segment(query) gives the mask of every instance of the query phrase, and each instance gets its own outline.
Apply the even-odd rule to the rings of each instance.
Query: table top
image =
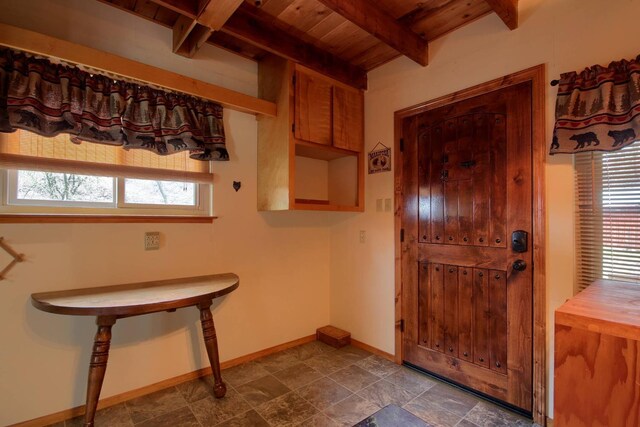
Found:
[[[32,305],[40,310],[57,314],[78,315],[114,316],[124,317],[169,310],[195,305],[230,293],[240,285],[238,275],[231,273],[220,274],[147,282],[136,283],[99,287],[37,293],[31,295]]]
[[[640,340],[640,284],[602,279],[596,281],[584,290],[566,302],[556,310],[556,324],[566,325],[604,334],[637,340]]]

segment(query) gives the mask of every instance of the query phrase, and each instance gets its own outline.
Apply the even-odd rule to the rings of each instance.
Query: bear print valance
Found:
[[[640,55],[634,60],[624,60],[613,62],[607,67],[597,65],[590,67],[579,73],[573,72],[563,74],[560,79],[556,105],[556,120],[550,154],[565,153],[576,153],[584,151],[610,151],[619,149],[635,142],[640,135]]]
[[[162,155],[188,150],[191,158],[204,161],[229,159],[226,149],[221,106],[217,104],[186,95],[168,92],[88,72],[0,47],[0,132],[12,132],[20,128],[45,136],[54,136],[61,133],[73,135],[72,141],[79,143],[83,141],[121,146],[126,149],[146,149]]]

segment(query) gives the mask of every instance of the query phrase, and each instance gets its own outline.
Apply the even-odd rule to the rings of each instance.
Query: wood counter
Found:
[[[620,426],[635,427],[640,426],[640,284],[605,280],[599,280],[561,306],[555,313],[554,425],[558,427],[605,426]]]

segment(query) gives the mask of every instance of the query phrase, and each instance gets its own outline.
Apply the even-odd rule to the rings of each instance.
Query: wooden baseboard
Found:
[[[369,345],[360,341],[356,340],[352,338],[350,343],[355,347],[360,348],[374,354],[389,360],[396,363],[395,356],[391,354]]]
[[[211,374],[211,368],[207,367],[171,378],[146,386],[102,399],[98,402],[98,409],[109,407],[131,399],[139,397],[198,378],[204,376]],[[229,360],[221,362],[221,370],[226,369],[303,344],[314,341],[316,337],[314,334],[288,342],[253,353]],[[48,415],[15,424],[8,427],[40,427],[57,423],[72,418],[83,415],[85,411],[84,405],[68,409]]]

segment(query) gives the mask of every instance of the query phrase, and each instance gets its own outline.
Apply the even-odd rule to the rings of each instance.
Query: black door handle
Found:
[[[514,270],[520,272],[525,270],[527,266],[526,262],[523,260],[517,259],[519,260],[514,261],[513,265],[512,265]]]

